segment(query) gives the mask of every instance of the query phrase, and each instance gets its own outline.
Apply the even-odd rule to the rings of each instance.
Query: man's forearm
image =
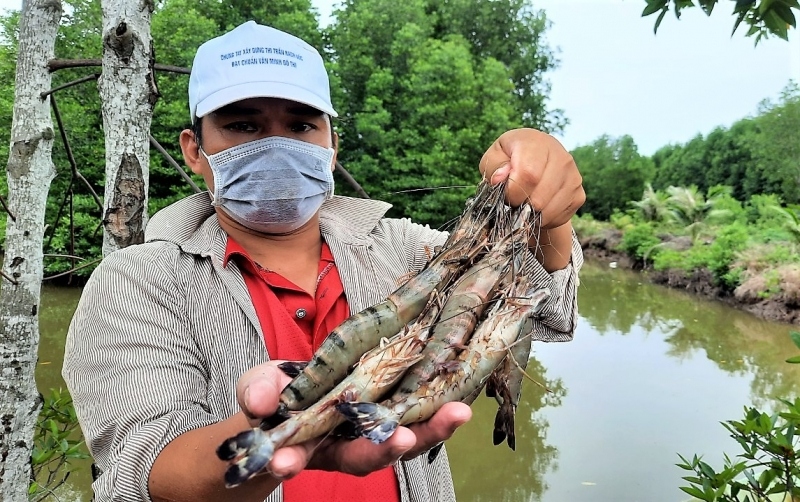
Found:
[[[571,258],[573,234],[571,223],[569,222],[553,229],[541,230],[538,234],[534,236],[530,243],[530,247],[535,253],[536,259],[542,264],[546,271],[550,273],[565,268],[569,263]]]
[[[149,476],[148,485],[151,497],[154,502],[197,501],[251,501],[262,502],[281,482],[269,475],[259,476],[234,489],[227,489],[224,485],[224,474],[229,464],[219,460],[216,454],[216,447],[226,439],[251,427],[241,412],[224,421],[184,433],[168,444],[157,457]]]

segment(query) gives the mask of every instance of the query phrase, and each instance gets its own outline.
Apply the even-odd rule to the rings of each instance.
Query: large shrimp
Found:
[[[426,268],[395,291],[383,302],[353,315],[332,331],[315,353],[312,359],[281,393],[278,415],[288,416],[290,410],[301,410],[315,402],[344,378],[349,370],[365,352],[376,346],[380,340],[395,335],[406,325],[418,317],[433,291],[443,291],[453,278],[457,277],[485,252],[488,235],[499,207],[501,207],[505,187],[501,184],[492,187],[483,181],[479,186],[475,198],[470,200],[454,231]]]
[[[490,299],[495,294],[498,284],[514,269],[518,269],[525,254],[516,250],[527,248],[529,234],[527,221],[532,211],[530,206],[526,205],[518,211],[510,234],[501,239],[484,257],[469,270],[464,273],[453,288],[453,292],[444,305],[440,317],[423,351],[421,360],[409,369],[393,396],[395,410],[401,414],[403,403],[408,407],[412,406],[411,402],[406,400],[407,395],[416,393],[419,387],[446,369],[449,361],[453,359],[472,335]]]
[[[489,376],[507,355],[508,348],[516,341],[527,319],[535,315],[543,308],[544,302],[550,295],[549,289],[525,288],[523,277],[518,277],[505,300],[498,300],[475,331],[467,347],[448,367],[448,372],[438,375],[428,383],[424,383],[414,394],[406,395],[403,400],[390,399],[382,404],[367,402],[341,402],[335,406],[354,425],[357,433],[377,443],[381,443],[390,437],[399,425],[405,425],[429,419],[445,402],[471,400],[480,392]]]
[[[509,447],[515,451],[515,412],[520,399],[522,383],[529,360],[532,344],[531,327],[526,324],[517,340],[508,350],[508,356],[504,359],[503,363],[494,370],[489,379],[486,386],[486,392],[487,396],[496,398],[499,406],[495,419],[493,435],[493,443],[497,445],[506,440]]]

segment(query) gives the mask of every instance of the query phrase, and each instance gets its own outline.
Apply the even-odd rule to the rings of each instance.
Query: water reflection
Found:
[[[750,314],[732,309],[722,302],[703,300],[679,291],[642,283],[640,275],[625,271],[612,271],[599,267],[590,266],[583,275],[581,291],[581,316],[601,335],[612,332],[628,335],[633,327],[663,337],[670,347],[666,355],[683,360],[698,356],[694,353],[699,350],[722,371],[739,376],[752,375],[752,404],[765,407],[778,398],[796,394],[800,375],[800,366],[786,364],[784,359],[798,352],[788,336],[791,326],[761,320]]]
[[[533,358],[528,365],[527,372],[551,391],[547,392],[541,387],[526,381],[516,419],[516,451],[512,451],[505,443],[496,446],[492,446],[492,434],[497,406],[495,400],[482,397],[473,404],[473,419],[457,433],[447,446],[454,474],[454,480],[459,500],[488,501],[516,501],[539,500],[547,487],[543,476],[555,467],[558,456],[558,450],[546,441],[547,421],[536,412],[545,406],[559,406],[566,391],[560,379],[548,379],[541,364]]]

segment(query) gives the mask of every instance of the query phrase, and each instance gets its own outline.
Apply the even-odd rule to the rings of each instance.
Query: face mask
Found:
[[[308,222],[326,199],[333,196],[334,183],[331,167],[334,150],[297,140],[281,137],[268,137],[236,146],[209,156],[200,149],[208,161],[214,177],[214,190],[212,194],[212,204],[223,209],[230,217],[245,227],[264,233],[278,234],[291,232]]]

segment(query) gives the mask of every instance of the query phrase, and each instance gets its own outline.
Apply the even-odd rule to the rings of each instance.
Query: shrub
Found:
[[[711,271],[717,284],[732,288],[738,285],[739,274],[729,274],[738,252],[746,246],[749,236],[748,228],[743,225],[736,223],[722,228],[715,239],[710,245],[700,244],[695,245],[689,252],[687,258],[689,264],[693,269],[706,268]]]
[[[689,272],[691,268],[686,258],[686,254],[672,249],[660,249],[658,253],[655,254],[653,261],[653,268],[660,271],[662,270],[679,269]]]
[[[622,212],[618,210],[614,210],[609,219],[612,225],[619,230],[626,231],[633,226],[636,219],[635,213],[631,214],[631,212]]]
[[[639,263],[645,262],[647,258],[651,258],[657,254],[657,248],[661,243],[660,239],[656,236],[655,231],[651,224],[647,223],[639,223],[628,229],[624,234],[618,248]]]
[[[774,208],[781,207],[780,197],[773,194],[754,194],[748,201],[745,206],[745,212],[748,223],[764,228],[782,228],[784,219]]]

